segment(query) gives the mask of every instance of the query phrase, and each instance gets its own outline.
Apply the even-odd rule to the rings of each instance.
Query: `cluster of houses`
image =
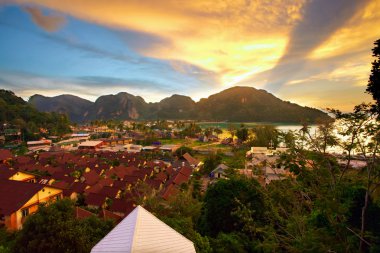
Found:
[[[279,168],[276,166],[276,162],[279,158],[281,153],[287,152],[288,148],[282,147],[273,148],[261,147],[251,147],[251,149],[245,154],[248,159],[245,166],[246,167],[245,171],[252,171],[251,174],[263,185],[268,185],[271,181],[284,179],[284,178],[293,176],[293,174],[287,170],[283,168]]]
[[[8,150],[0,150],[0,223],[8,228],[13,230],[21,228],[23,223],[27,216],[37,211],[39,204],[63,198],[69,198],[77,202],[81,206],[76,209],[76,217],[81,218],[96,214],[103,218],[111,218],[119,221],[133,210],[141,199],[145,198],[147,194],[155,194],[167,200],[181,189],[182,184],[188,183],[194,170],[198,168],[199,162],[187,153],[171,164],[160,160],[145,160],[140,152],[108,152],[91,149],[79,149],[74,152],[43,152],[14,157]]]
[[[59,150],[74,151],[80,149],[93,150],[116,151],[125,151],[134,153],[144,151],[152,151],[173,152],[180,147],[177,145],[171,145],[173,144],[161,145],[159,142],[154,145],[144,146],[131,143],[135,140],[129,137],[115,138],[103,138],[94,140],[90,140],[90,134],[71,134],[70,138],[57,142],[53,144],[52,140],[48,139],[42,139],[38,141],[29,141],[26,143],[29,151],[31,152],[42,151],[55,151]]]
[[[283,178],[295,176],[287,170],[281,168],[277,168],[276,162],[280,154],[287,151],[287,148],[281,148],[273,149],[265,147],[252,147],[246,154],[246,160],[244,169],[234,169],[238,174],[243,175],[249,178],[255,178],[263,186],[268,185],[271,181],[285,179]],[[228,177],[228,173],[229,166],[222,163],[217,166],[210,174],[211,182],[216,180],[221,179]]]

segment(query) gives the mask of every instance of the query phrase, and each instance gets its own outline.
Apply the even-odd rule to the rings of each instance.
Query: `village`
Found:
[[[170,233],[176,245],[173,249],[187,249],[183,252],[195,252],[194,246],[199,250],[199,241],[194,237],[184,238],[179,231],[148,211],[158,207],[169,208],[178,201],[202,201],[208,194],[227,182],[251,182],[268,192],[279,183],[296,181],[301,169],[308,172],[318,170],[318,162],[312,159],[296,160],[286,164],[286,157],[293,151],[288,146],[296,145],[302,149],[313,150],[312,142],[305,144],[302,138],[292,143],[285,140],[291,136],[302,136],[302,130],[284,132],[270,125],[265,125],[249,128],[242,124],[222,129],[215,127],[202,127],[201,123],[191,121],[185,122],[158,121],[146,122],[98,122],[88,124],[71,126],[71,133],[60,136],[52,136],[40,128],[39,140],[23,141],[22,134],[18,129],[3,131],[3,141],[0,153],[0,228],[10,233],[24,230],[24,224],[42,208],[69,203],[74,209],[69,215],[77,222],[86,222],[94,218],[105,223],[119,224],[94,246],[90,252],[107,252],[111,242],[115,240],[124,251],[124,243],[129,244],[138,233],[140,240],[134,241],[132,247],[145,249],[150,247],[166,251],[170,240],[163,233]],[[344,153],[325,152],[326,157],[336,158],[337,166],[344,170],[348,163],[350,170],[359,171],[367,165],[360,155],[353,153],[348,161]],[[192,200],[178,200],[190,193]],[[160,238],[161,244],[155,242]],[[8,148],[11,142],[13,149]],[[126,232],[128,236],[120,236]]]
[[[106,219],[110,218],[119,221],[130,213],[142,199],[146,198],[148,194],[155,194],[167,200],[196,178],[200,183],[200,191],[204,193],[209,185],[222,178],[228,178],[229,171],[251,178],[255,178],[264,186],[274,180],[278,180],[293,175],[283,169],[275,168],[275,162],[281,152],[285,152],[287,148],[252,147],[248,150],[242,146],[238,151],[242,141],[237,138],[217,129],[197,130],[195,134],[190,133],[191,137],[179,138],[171,131],[155,130],[148,134],[142,131],[117,131],[106,126],[97,127],[75,126],[72,133],[59,140],[50,138],[27,142],[27,152],[23,155],[15,155],[6,149],[0,150],[0,178],[2,186],[0,192],[0,203],[1,223],[9,229],[14,230],[20,229],[26,218],[38,210],[39,204],[64,198],[69,198],[77,203],[76,212],[77,219],[93,215]],[[224,159],[215,160],[211,168],[205,169],[208,157],[219,152]],[[233,165],[236,159],[243,160],[239,165]],[[126,122],[127,127],[134,123]],[[147,134],[150,140],[145,139]],[[241,156],[236,158],[237,153]]]

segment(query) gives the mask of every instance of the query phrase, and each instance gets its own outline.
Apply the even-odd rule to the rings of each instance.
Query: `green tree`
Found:
[[[288,148],[294,148],[296,144],[296,133],[294,131],[290,130],[289,131],[283,132],[279,132],[279,137],[280,141],[284,143]]]
[[[264,215],[266,209],[264,201],[264,197],[261,192],[261,187],[257,181],[241,177],[233,177],[228,180],[223,179],[210,186],[207,191],[204,200],[204,210],[201,222],[201,228],[205,234],[214,237],[221,232],[228,233],[235,231],[240,231],[244,226],[239,218],[232,213],[237,210],[241,203],[250,207],[253,212],[253,219],[259,224],[265,222]]]
[[[8,231],[7,231],[5,227],[1,227],[3,228],[0,228],[0,253],[10,253],[12,248],[14,247],[16,233]]]
[[[216,239],[212,240],[212,242],[213,252],[218,253],[226,253],[231,252],[242,253],[247,252],[244,247],[245,241],[244,243],[244,239],[239,236],[239,234],[235,233],[227,233],[229,234],[223,233],[219,233]]]
[[[93,246],[109,232],[113,227],[112,221],[103,221],[94,216],[83,220],[77,220],[74,215],[74,204],[69,200],[65,199],[46,206],[40,206],[39,210],[28,218],[19,232],[15,243],[14,252],[36,252],[34,253],[43,252],[89,252]]]
[[[178,157],[180,157],[187,153],[191,154],[189,155],[194,155],[195,152],[194,151],[192,148],[186,146],[182,146],[180,147],[176,150],[174,154]]]
[[[218,128],[214,128],[214,132],[218,135],[223,133],[223,132],[220,128],[216,127]]]
[[[242,127],[237,130],[236,129],[236,134],[237,138],[244,142],[245,141],[247,140],[249,136],[248,129],[243,126],[244,127]]]
[[[373,99],[377,102],[375,106],[373,106],[374,111],[376,111],[380,114],[380,39],[374,42],[375,46],[372,50],[373,54],[373,57],[375,57],[375,59],[372,63],[372,68],[367,87],[366,92],[372,95]]]
[[[359,151],[366,162],[365,170],[365,182],[364,180],[365,194],[361,214],[360,241],[359,251],[364,252],[365,248],[365,244],[369,244],[365,238],[366,234],[367,216],[368,208],[374,193],[376,192],[380,185],[380,162],[377,155],[380,153],[380,121],[379,116],[370,104],[362,104],[355,107],[353,113],[343,113],[337,110],[332,110],[336,117],[340,122],[342,135],[348,136],[348,143],[344,143],[343,147],[345,147],[348,152],[347,162],[339,177],[339,181],[345,176],[351,165],[351,152],[355,150]]]
[[[232,139],[233,138],[234,138],[236,134],[236,127],[232,124],[228,124],[228,131],[230,134]]]
[[[218,153],[212,153],[208,155],[204,161],[203,168],[202,166],[201,173],[205,175],[209,175],[211,172],[213,170],[221,163],[222,159],[221,155]]]
[[[180,133],[181,136],[193,137],[197,137],[195,136],[203,131],[202,130],[199,125],[194,122],[192,122],[186,126]]]
[[[269,147],[272,143],[273,147],[277,147],[278,141],[279,132],[278,131],[274,126],[270,125],[261,125],[259,126],[254,126],[251,130],[254,136],[252,141],[250,143],[251,146]]]

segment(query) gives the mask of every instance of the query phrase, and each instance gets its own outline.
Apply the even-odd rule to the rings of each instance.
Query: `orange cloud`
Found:
[[[380,1],[372,1],[341,29],[340,29],[319,47],[313,51],[309,57],[311,59],[322,59],[342,55],[359,51],[368,50],[373,47],[373,42],[378,39],[380,32]],[[367,53],[365,60],[369,60],[371,57],[371,53]]]
[[[38,0],[19,0],[18,3],[33,4],[38,5],[88,21],[118,29],[130,29],[155,35],[170,41],[170,45],[161,45],[140,49],[143,55],[163,59],[184,61],[201,67],[219,75],[221,85],[228,86],[235,85],[259,71],[267,70],[273,67],[282,55],[287,43],[287,36],[293,25],[301,19],[304,0],[289,1],[285,0],[265,1],[215,1],[211,0],[199,1],[161,1],[151,0],[143,1],[133,0],[127,1],[121,0],[99,1],[88,0],[64,1]]]
[[[218,76],[220,89],[235,85],[258,85],[262,87],[273,80],[267,74],[285,54],[294,28],[309,17],[305,13],[305,7],[312,1],[302,0],[238,0],[224,1],[204,0],[200,1],[150,0],[115,0],[101,1],[87,0],[65,1],[43,0],[15,0],[17,3],[43,7],[87,21],[116,29],[138,31],[162,38],[165,43],[157,43],[147,47],[136,48],[142,55],[168,60],[176,71],[183,73],[190,71],[183,63],[190,63]],[[370,67],[372,43],[380,33],[380,1],[370,1],[368,5],[359,5],[357,14],[353,9],[354,16],[343,20],[332,35],[328,33],[313,47],[308,48],[304,52],[295,45],[295,53],[302,52],[302,56],[310,66],[316,65],[317,70],[308,72],[312,67],[304,71],[297,63],[294,67],[302,72],[300,76],[290,75],[288,82],[278,93],[297,102],[297,96],[303,98],[304,104],[312,106],[322,106],[324,102],[315,96],[330,98],[328,91],[332,84],[348,91],[344,93],[351,102],[342,102],[346,98],[333,99],[335,104],[329,105],[339,107],[339,102],[345,108],[368,97],[360,95],[355,99],[353,93],[363,89],[359,84],[364,85]],[[329,85],[324,86],[327,91],[322,93],[314,92],[325,80]],[[324,18],[323,13],[314,13],[319,19]],[[273,76],[283,82],[283,75]],[[329,2],[324,0],[325,8],[329,7]],[[313,33],[309,33],[309,39],[313,40]],[[335,59],[334,64],[330,64],[330,59]],[[316,30],[319,22],[315,22]],[[205,94],[197,94],[198,98]],[[290,72],[285,70],[284,75]],[[298,34],[302,37],[302,31]]]
[[[56,31],[62,27],[66,21],[64,17],[60,15],[44,15],[40,9],[35,7],[28,6],[23,9],[30,14],[32,18],[33,22],[45,30],[49,32],[53,32]]]

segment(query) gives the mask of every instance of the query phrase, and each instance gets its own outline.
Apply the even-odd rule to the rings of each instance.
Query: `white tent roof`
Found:
[[[106,252],[119,253],[152,253],[156,252],[179,253],[195,253],[195,249],[193,243],[157,218],[152,214],[139,205],[133,211],[99,242],[92,248],[91,253],[102,253]]]

